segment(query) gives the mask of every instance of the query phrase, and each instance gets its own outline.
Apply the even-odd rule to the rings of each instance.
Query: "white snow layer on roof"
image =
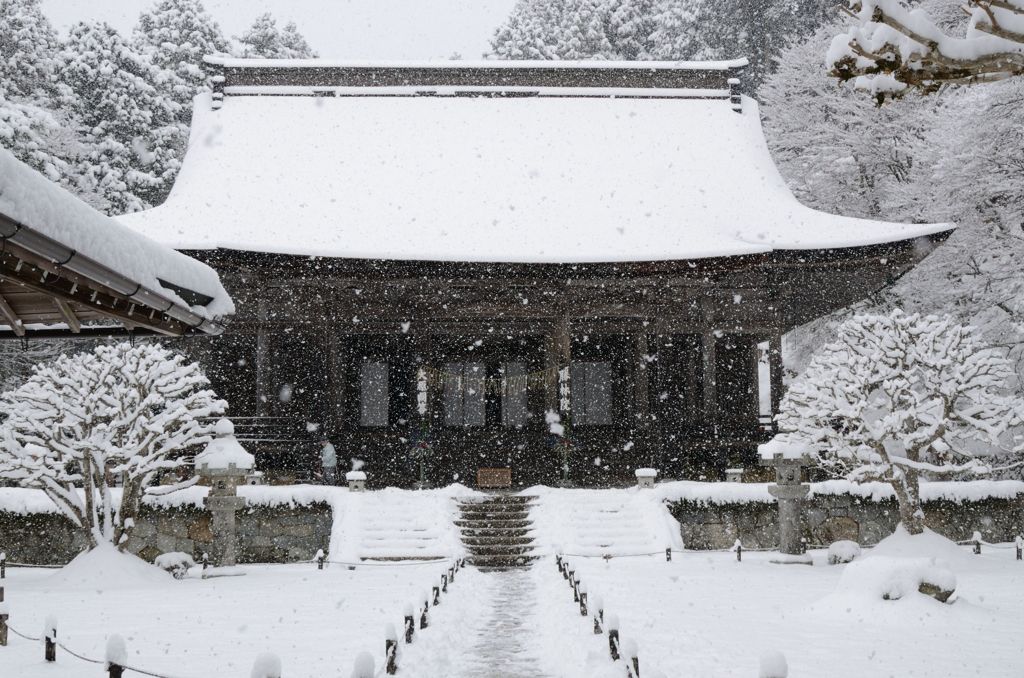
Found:
[[[855,246],[909,239],[949,229],[949,224],[903,225],[835,216],[802,206],[789,191],[768,153],[755,101],[744,98],[742,115],[731,111],[727,100],[610,98],[350,97],[228,96],[220,110],[212,110],[208,98],[198,99],[188,154],[168,202],[156,209],[121,217],[122,222],[179,249],[222,248],[288,254],[372,259],[554,263],[672,260],[766,252],[775,249],[810,249]]]
[[[46,236],[188,309],[189,304],[158,282],[162,280],[213,298],[209,305],[192,307],[192,311],[205,317],[212,318],[233,314],[234,305],[213,269],[180,253],[133,230],[102,214],[19,161],[8,150],[0,149],[0,213]]]

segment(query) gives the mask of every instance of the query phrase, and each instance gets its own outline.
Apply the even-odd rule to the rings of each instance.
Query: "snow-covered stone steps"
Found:
[[[468,553],[468,563],[484,569],[506,569],[526,566],[534,559],[532,525],[530,514],[532,497],[513,495],[498,495],[481,500],[461,502],[459,506],[460,518],[454,522],[462,531],[462,541]]]

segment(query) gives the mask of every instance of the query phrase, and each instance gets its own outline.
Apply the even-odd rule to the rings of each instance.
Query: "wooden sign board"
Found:
[[[477,484],[478,488],[510,488],[512,484],[512,472],[511,468],[479,468],[477,474]]]

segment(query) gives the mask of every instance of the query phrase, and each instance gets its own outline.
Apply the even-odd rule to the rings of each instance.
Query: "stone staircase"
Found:
[[[496,570],[526,567],[537,557],[533,553],[533,539],[530,509],[533,497],[514,495],[494,495],[483,500],[463,501],[459,503],[460,517],[455,522],[461,533],[461,539],[468,552],[467,562],[481,569]]]

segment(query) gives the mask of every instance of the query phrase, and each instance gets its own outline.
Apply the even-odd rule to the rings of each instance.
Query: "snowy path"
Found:
[[[533,576],[530,569],[484,572],[471,567],[461,572],[449,594],[442,599],[442,605],[432,610],[430,628],[418,632],[414,644],[406,647],[401,660],[401,673],[407,676],[428,678],[444,675],[460,678],[547,678],[539,652],[538,628],[532,622],[537,598]]]

